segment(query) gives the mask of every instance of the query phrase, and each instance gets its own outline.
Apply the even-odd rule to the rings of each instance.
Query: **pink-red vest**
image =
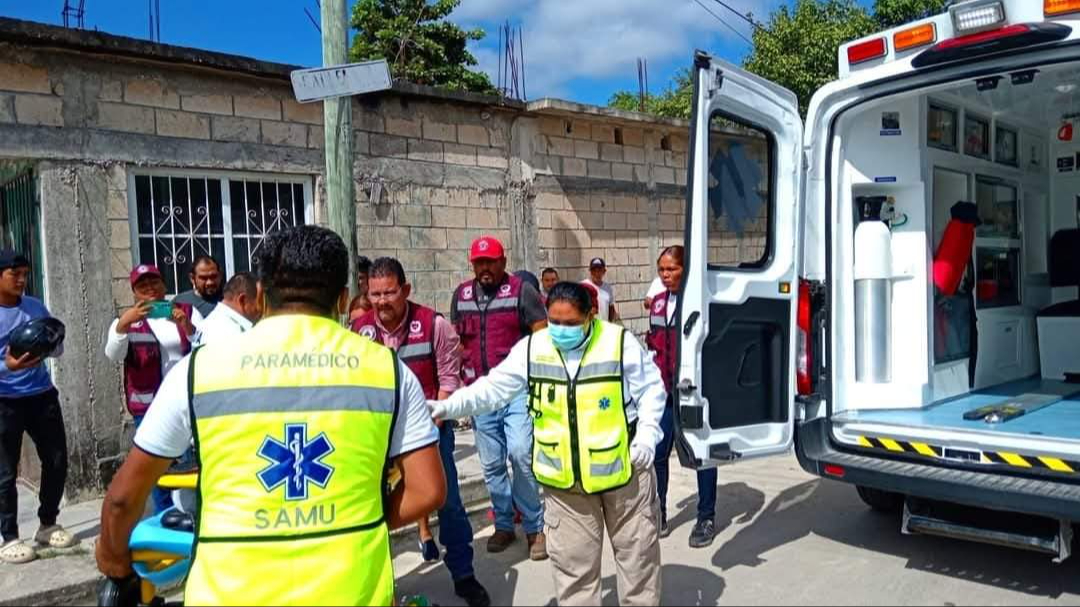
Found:
[[[128,411],[134,416],[145,415],[163,379],[161,366],[162,358],[160,343],[151,330],[148,321],[139,321],[130,327],[128,333],[128,350],[124,366],[124,381],[126,400]],[[189,353],[191,348],[188,336],[178,328],[183,354]],[[173,304],[181,309],[191,318],[193,306],[186,304]]]
[[[665,387],[670,396],[672,391],[676,370],[678,339],[676,319],[672,319],[672,324],[668,323],[668,314],[669,292],[664,292],[653,299],[650,315],[650,328],[646,338],[647,347],[656,353],[655,361],[660,370]]]
[[[522,280],[508,273],[503,283],[498,287],[495,296],[483,305],[478,302],[476,290],[481,288],[475,281],[471,280],[461,284],[457,289],[454,296],[458,319],[455,327],[461,339],[463,349],[462,378],[465,385],[470,385],[504,360],[514,346],[524,335],[519,314],[519,303],[522,286]]]
[[[407,317],[403,321],[407,326],[407,338],[397,349],[398,358],[407,365],[419,381],[427,399],[434,400],[438,398],[439,381],[434,340],[434,327],[437,314],[434,310],[409,301]],[[351,323],[352,330],[384,345],[386,332],[377,325],[375,311],[371,310]]]

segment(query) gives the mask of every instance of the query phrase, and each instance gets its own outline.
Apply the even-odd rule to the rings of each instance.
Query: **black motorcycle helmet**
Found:
[[[53,355],[63,342],[65,337],[65,326],[59,319],[48,317],[29,321],[21,325],[12,331],[9,338],[9,347],[13,358],[19,358],[28,352],[35,358],[39,357],[43,358]]]

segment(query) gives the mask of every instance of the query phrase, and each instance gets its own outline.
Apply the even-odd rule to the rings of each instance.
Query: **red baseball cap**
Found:
[[[160,271],[155,265],[146,264],[142,264],[134,267],[129,276],[131,286],[133,286],[142,278],[146,276],[154,276],[162,279],[163,277]]]
[[[499,240],[491,236],[482,236],[474,241],[471,246],[470,253],[470,263],[481,259],[500,259],[505,257],[504,247]]]

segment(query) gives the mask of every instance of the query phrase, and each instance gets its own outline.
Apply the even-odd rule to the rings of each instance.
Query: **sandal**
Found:
[[[35,535],[34,539],[39,545],[54,548],[62,549],[74,546],[79,541],[72,534],[59,525],[52,525],[47,527],[42,527]]]
[[[22,564],[30,562],[37,558],[36,552],[32,546],[20,540],[13,540],[0,546],[0,561],[10,564]]]

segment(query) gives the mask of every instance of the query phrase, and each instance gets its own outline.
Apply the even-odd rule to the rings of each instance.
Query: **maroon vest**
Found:
[[[159,341],[150,328],[149,323],[144,320],[133,324],[128,331],[128,349],[124,367],[124,381],[127,409],[134,416],[145,415],[163,379],[161,366],[162,356]],[[180,338],[182,352],[186,354],[190,352],[191,346],[187,335],[177,327]],[[175,306],[183,310],[190,319],[192,312],[192,305],[176,303]]]
[[[403,322],[407,324],[408,333],[405,341],[397,349],[398,358],[410,369],[420,382],[426,398],[430,400],[437,400],[439,390],[439,381],[434,340],[434,329],[437,313],[433,310],[410,301],[408,305],[408,313]],[[351,323],[351,329],[356,332],[384,345],[386,332],[377,325],[375,311],[371,310]]]
[[[673,318],[673,324],[668,324],[668,303],[670,292],[664,292],[653,299],[650,315],[650,328],[646,338],[647,347],[656,353],[655,361],[660,370],[666,390],[671,396],[673,389],[673,382],[676,375],[676,367],[678,340],[677,319]]]
[[[494,297],[485,304],[478,303],[476,290],[481,288],[472,280],[463,283],[457,288],[454,297],[458,319],[455,327],[461,339],[463,350],[462,378],[465,385],[470,385],[504,360],[514,346],[524,335],[519,314],[519,303],[522,286],[522,280],[508,273]]]

